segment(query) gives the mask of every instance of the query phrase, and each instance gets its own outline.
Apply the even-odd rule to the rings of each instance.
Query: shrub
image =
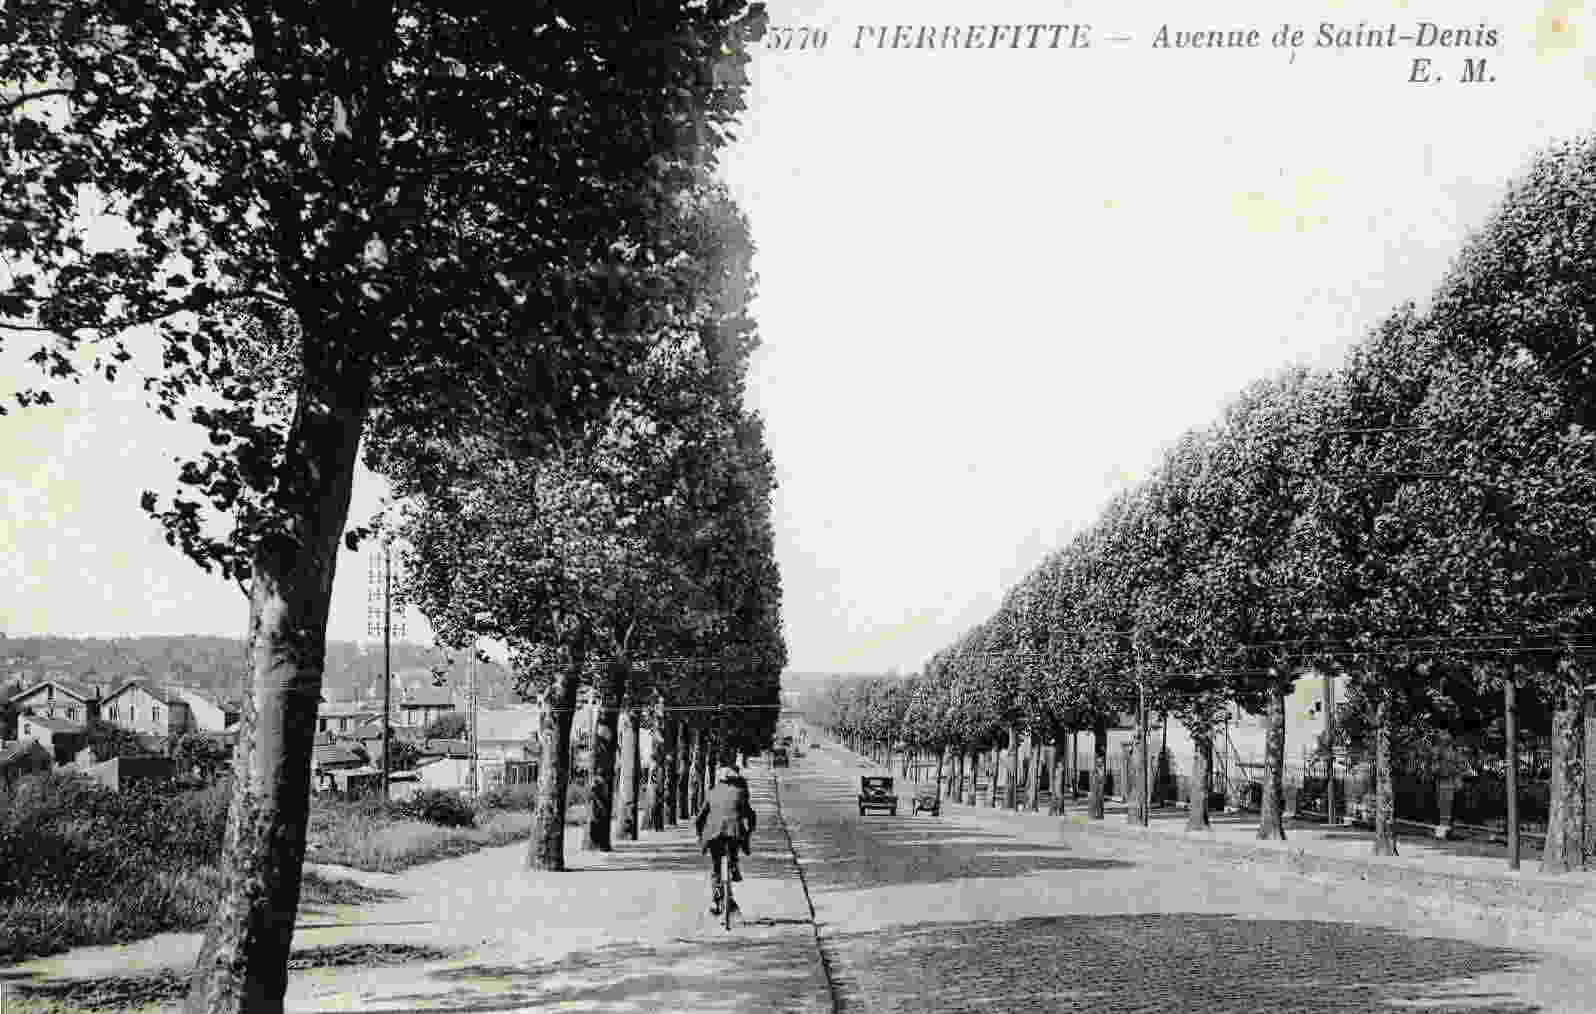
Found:
[[[474,827],[476,822],[475,814],[471,805],[459,792],[436,789],[422,789],[398,804],[397,809],[400,815],[443,827]]]
[[[478,796],[477,805],[479,811],[494,810],[530,811],[535,804],[538,795],[536,784],[519,784],[495,787]]]

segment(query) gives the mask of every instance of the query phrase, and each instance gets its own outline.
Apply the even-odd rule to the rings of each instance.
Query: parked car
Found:
[[[898,802],[894,790],[894,781],[891,777],[871,776],[862,776],[860,782],[860,791],[858,797],[859,816],[864,816],[868,810],[887,810],[890,815],[896,816]]]
[[[939,816],[941,799],[936,785],[923,784],[918,786],[915,795],[911,815],[915,815],[922,811],[928,812],[933,816]]]

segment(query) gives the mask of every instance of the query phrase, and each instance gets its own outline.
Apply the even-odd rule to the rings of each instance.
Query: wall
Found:
[[[192,726],[188,705],[180,700],[170,703],[153,696],[144,686],[135,684],[107,700],[102,710],[105,719],[122,728],[144,734],[163,737],[184,731]]]

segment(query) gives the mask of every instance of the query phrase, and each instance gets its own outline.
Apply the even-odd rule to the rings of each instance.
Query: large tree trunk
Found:
[[[1392,773],[1392,708],[1389,689],[1382,683],[1377,692],[1375,723],[1375,773],[1376,785],[1374,854],[1378,856],[1394,856],[1398,854],[1395,835],[1394,816],[1394,787]]]
[[[1064,796],[1068,776],[1067,765],[1067,734],[1055,733],[1053,737],[1053,747],[1049,811],[1050,815],[1062,815],[1065,811]]]
[[[1030,747],[1030,756],[1029,771],[1026,789],[1027,797],[1027,807],[1030,812],[1040,812],[1040,795],[1042,752],[1040,737],[1033,733],[1029,735]]]
[[[1565,665],[1560,667],[1559,680],[1553,695],[1550,802],[1547,829],[1541,869],[1546,873],[1562,873],[1584,869],[1583,828],[1585,817],[1585,796],[1583,760],[1584,718],[1582,682],[1570,682],[1577,674]]]
[[[1072,730],[1069,735],[1069,754],[1067,763],[1068,775],[1070,783],[1069,788],[1071,799],[1077,799],[1079,794],[1078,763],[1078,731]]]
[[[1585,796],[1585,812],[1583,843],[1586,865],[1596,864],[1596,695],[1582,694],[1584,713],[1584,759],[1583,776]]]
[[[937,752],[937,761],[934,782],[936,797],[939,803],[943,796],[943,781],[944,771],[950,750],[946,745]]]
[[[248,1011],[252,1014],[275,1014],[283,1009],[288,961],[300,896],[314,737],[325,662],[325,636],[337,558],[347,517],[365,404],[326,407],[332,399],[303,394],[288,437],[282,506],[288,530],[264,537],[253,552],[249,618],[250,688],[245,697],[235,754],[233,786],[222,864],[226,879],[191,976],[184,1009],[190,1014]],[[364,392],[369,385],[351,376],[340,381],[344,394]]]
[[[652,830],[661,831],[667,826],[674,826],[677,820],[677,804],[675,796],[676,772],[675,756],[676,748],[676,722],[670,716],[665,699],[661,696],[658,707],[653,765],[651,769],[652,780],[657,794],[652,807],[653,818],[651,824]]]
[[[1141,720],[1138,716],[1134,735],[1131,741],[1129,754],[1131,762],[1126,772],[1127,778],[1122,793],[1126,802],[1126,813],[1127,823],[1140,825],[1141,821],[1141,808],[1143,804],[1143,785],[1144,759],[1142,753],[1142,735]]]
[[[689,782],[688,798],[689,806],[688,819],[692,819],[701,808],[705,791],[704,778],[705,760],[704,762],[706,731],[696,727],[692,732],[691,752],[688,772]]]
[[[571,737],[573,719],[578,702],[583,655],[579,648],[574,652],[570,667],[557,676],[545,695],[545,705],[540,716],[540,756],[537,797],[533,809],[533,825],[527,868],[536,871],[563,871],[566,815],[571,769]]]
[[[1006,783],[1004,794],[1004,807],[1009,810],[1015,810],[1018,806],[1019,768],[1019,750],[1020,734],[1018,728],[1010,728],[1008,734]]]
[[[1265,765],[1265,771],[1259,824],[1256,837],[1260,839],[1286,840],[1283,822],[1284,802],[1283,771],[1286,733],[1285,724],[1285,684],[1275,680],[1268,690]]]
[[[1003,764],[1002,747],[994,746],[989,750],[990,766],[990,784],[988,800],[988,808],[997,808],[1000,804],[1000,782]]]
[[[1190,802],[1187,825],[1187,830],[1198,831],[1211,829],[1208,806],[1211,789],[1211,769],[1212,745],[1211,730],[1194,726],[1191,730],[1194,747],[1192,774],[1189,779]]]
[[[1093,762],[1088,803],[1088,817],[1093,820],[1103,820],[1105,815],[1105,790],[1106,786],[1108,742],[1106,720],[1099,716],[1093,720]]]
[[[597,696],[598,708],[595,720],[589,779],[589,812],[582,841],[582,849],[589,851],[612,851],[611,823],[616,795],[618,750],[617,745],[620,705],[626,691],[628,668],[623,661],[613,661],[606,665]]]
[[[691,820],[695,812],[692,803],[692,775],[694,768],[693,757],[696,746],[696,730],[684,720],[679,727],[678,744],[678,769],[677,773],[678,789],[678,816],[681,821]]]
[[[640,774],[640,735],[641,715],[629,700],[621,715],[618,804],[612,820],[611,839],[638,841],[638,813]]]

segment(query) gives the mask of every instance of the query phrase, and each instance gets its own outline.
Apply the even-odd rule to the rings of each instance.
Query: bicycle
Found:
[[[732,928],[732,916],[735,906],[732,888],[732,880],[728,870],[723,879],[723,906],[722,915],[725,931],[730,932]]]

